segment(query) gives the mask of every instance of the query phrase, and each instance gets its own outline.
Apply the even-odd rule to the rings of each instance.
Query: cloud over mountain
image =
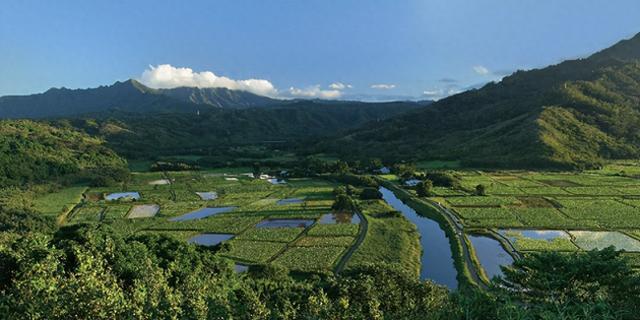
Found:
[[[194,72],[191,68],[179,67],[175,67],[169,64],[163,64],[156,66],[149,66],[149,69],[145,70],[139,79],[144,85],[154,88],[198,87],[201,88],[225,88],[233,90],[242,90],[251,92],[256,94],[273,97],[277,96],[278,92],[274,86],[270,81],[262,79],[256,79],[236,80],[226,77],[217,75],[210,71]]]

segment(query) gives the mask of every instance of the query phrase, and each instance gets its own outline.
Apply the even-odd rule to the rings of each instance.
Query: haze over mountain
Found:
[[[497,83],[490,83],[480,89],[472,90],[441,100],[431,106],[355,130],[345,137],[324,145],[324,150],[337,150],[344,155],[376,155],[387,158],[424,159],[459,159],[475,165],[522,167],[532,166],[567,167],[595,167],[605,158],[630,158],[640,156],[640,33],[631,39],[622,41],[585,59],[571,60],[545,68],[517,72]]]

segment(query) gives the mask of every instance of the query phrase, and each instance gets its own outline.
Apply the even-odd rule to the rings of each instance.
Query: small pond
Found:
[[[279,179],[275,178],[274,178],[267,179],[268,182],[274,185],[285,184],[286,184],[286,181],[284,180]]]
[[[623,250],[631,252],[640,252],[640,241],[619,232],[601,231],[569,231],[574,238],[574,241],[577,246],[584,250],[592,250],[596,249],[600,250],[613,245],[617,250]]]
[[[233,238],[234,234],[224,234],[206,233],[204,234],[200,234],[192,237],[186,242],[193,243],[198,245],[207,246],[213,246],[217,245],[222,242]]]
[[[382,194],[385,201],[396,210],[400,211],[411,222],[416,225],[417,229],[421,236],[420,240],[422,248],[421,266],[420,279],[429,279],[438,284],[444,285],[451,289],[457,288],[457,270],[455,269],[453,257],[449,241],[445,233],[440,227],[438,223],[426,217],[420,215],[414,210],[402,202],[391,190],[382,187],[379,189]]]
[[[197,195],[203,200],[214,200],[218,198],[218,194],[215,192],[196,192]]]
[[[171,221],[183,221],[199,219],[205,218],[210,216],[215,215],[220,213],[229,212],[235,209],[237,207],[209,207],[203,208],[174,218],[168,219]]]
[[[499,230],[499,233],[507,237],[510,241],[514,241],[516,236],[520,236],[526,238],[551,241],[558,238],[562,238],[566,239],[571,238],[567,232],[560,230],[529,230],[507,229],[503,230]]]
[[[359,215],[348,212],[337,212],[333,213],[323,214],[319,220],[319,224],[349,224],[347,223],[356,224],[360,224],[361,221]]]
[[[513,263],[513,258],[502,246],[499,241],[486,236],[474,235],[467,235],[473,246],[476,255],[487,276],[491,279],[495,276],[500,276],[503,274],[500,266],[509,265]]]
[[[249,266],[244,265],[235,263],[234,270],[236,273],[240,273],[247,272],[249,268]]]
[[[171,183],[170,180],[166,179],[161,179],[157,180],[151,181],[147,184],[152,185],[167,185]]]
[[[156,215],[160,208],[160,206],[156,204],[152,204],[148,205],[137,205],[132,208],[127,216],[129,219],[140,218],[147,218],[152,217]]]
[[[279,205],[284,205],[302,203],[303,201],[303,199],[299,198],[289,198],[285,199],[282,199],[277,201],[276,204]]]
[[[269,220],[264,220],[257,224],[256,227],[261,228],[283,228],[288,227],[293,228],[297,227],[304,228],[311,226],[314,222],[314,220],[308,219],[267,219]]]
[[[141,195],[137,192],[120,192],[118,193],[112,193],[105,196],[105,200],[110,201],[124,199],[130,199],[139,200]]]

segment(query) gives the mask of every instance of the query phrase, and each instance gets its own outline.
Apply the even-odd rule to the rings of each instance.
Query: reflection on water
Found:
[[[516,236],[521,236],[527,238],[539,240],[545,240],[549,241],[553,240],[557,238],[570,238],[569,234],[564,231],[558,230],[527,230],[507,229],[499,230],[500,233],[508,238],[513,241]]]
[[[200,219],[210,216],[225,212],[233,211],[237,207],[214,207],[212,208],[204,208],[185,214],[181,216],[170,219],[168,220],[173,221],[185,221],[189,220]]]
[[[323,214],[319,220],[319,224],[360,224],[361,221],[359,215],[349,212],[335,212],[333,213]]]
[[[217,199],[218,196],[216,192],[196,192],[197,195],[203,200],[213,200]]]
[[[243,273],[248,271],[249,267],[249,266],[244,265],[235,263],[234,270],[237,273]]]
[[[289,198],[287,199],[283,199],[276,201],[277,205],[285,205],[292,204],[301,203],[304,201],[300,198]]]
[[[380,191],[383,195],[383,199],[396,210],[402,212],[406,218],[416,225],[417,229],[421,236],[422,255],[421,260],[422,267],[420,275],[421,279],[429,279],[436,283],[444,285],[451,289],[457,288],[457,270],[455,269],[453,257],[449,241],[445,233],[440,227],[438,223],[426,217],[421,216],[414,210],[410,207],[406,205],[399,199],[388,189],[381,187]]]
[[[207,233],[205,234],[201,234],[194,236],[188,240],[188,243],[192,243],[205,246],[214,246],[224,241],[231,239],[235,235],[231,234],[223,234]]]
[[[513,263],[513,259],[509,253],[503,248],[499,241],[485,236],[473,235],[467,235],[472,244],[477,257],[482,267],[487,275],[490,279],[496,276],[502,276],[503,274],[499,266],[505,266]]]
[[[139,200],[141,195],[137,192],[121,192],[119,193],[112,193],[106,196],[105,195],[105,200],[112,201],[112,200],[127,199],[132,199]]]
[[[257,224],[257,228],[273,228],[294,227],[298,227],[305,228],[313,224],[315,220],[307,219],[267,219],[269,220],[264,220]]]

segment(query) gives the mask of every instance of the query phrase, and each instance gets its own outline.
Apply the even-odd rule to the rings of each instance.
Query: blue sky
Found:
[[[284,1],[244,0],[212,1],[22,1],[4,0],[0,4],[0,95],[37,93],[52,87],[84,88],[110,84],[118,80],[136,78],[158,87],[186,84],[233,87],[276,96],[321,97],[351,99],[391,99],[401,97],[427,98],[438,97],[496,79],[515,70],[545,66],[569,58],[582,57],[640,32],[640,0],[601,1],[597,0],[513,0],[335,1],[301,0]],[[262,81],[241,81],[255,78]]]

